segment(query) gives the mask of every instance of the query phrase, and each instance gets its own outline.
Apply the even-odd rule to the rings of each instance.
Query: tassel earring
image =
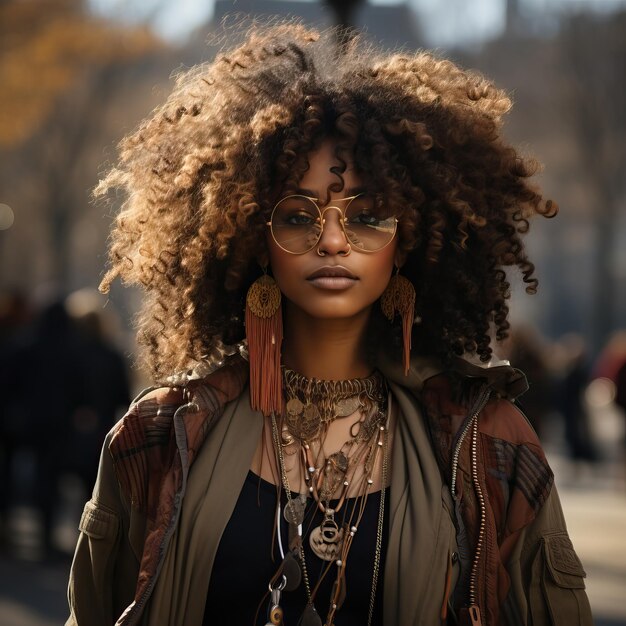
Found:
[[[407,376],[410,365],[411,335],[414,319],[414,312],[416,297],[416,292],[414,287],[410,280],[399,274],[399,267],[396,273],[390,280],[389,283],[381,297],[381,308],[384,315],[392,323],[397,312],[402,317],[403,347],[403,363],[405,374]]]
[[[274,412],[278,414],[282,412],[283,399],[282,394],[282,379],[280,365],[283,334],[281,296],[281,292],[273,278],[265,274],[251,285],[246,295],[245,321],[250,367],[250,393],[251,407],[255,410],[259,410],[266,416]]]

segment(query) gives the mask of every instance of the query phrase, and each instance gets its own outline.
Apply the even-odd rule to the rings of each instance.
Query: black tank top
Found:
[[[268,621],[269,596],[263,599],[268,589],[268,584],[282,562],[277,541],[272,542],[276,513],[276,487],[250,471],[247,477],[231,517],[224,531],[216,554],[207,596],[203,626],[225,623],[241,626],[264,626]],[[334,619],[335,626],[366,626],[368,619],[381,491],[370,494],[346,563],[346,600]],[[320,524],[323,517],[314,500],[308,499],[303,529],[306,563],[311,589],[315,586],[328,563],[316,556],[310,548],[308,538],[311,530]],[[296,590],[282,593],[281,602],[285,626],[296,626],[306,604],[306,593],[303,581]],[[385,556],[387,543],[388,489],[385,494],[385,519],[373,624],[382,626],[382,600]],[[327,615],[332,585],[337,575],[334,563],[322,582],[314,603],[323,624]],[[338,522],[351,513],[358,500],[350,497],[335,517]],[[287,524],[281,515],[280,526],[283,548],[287,549]],[[255,622],[255,614],[259,605],[258,617]],[[287,496],[283,493],[283,507]]]

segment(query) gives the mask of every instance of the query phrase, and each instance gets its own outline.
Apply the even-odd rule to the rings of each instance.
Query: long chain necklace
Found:
[[[289,550],[274,581],[281,575],[283,582],[280,590],[270,584],[272,595],[272,614],[282,615],[278,602],[282,588],[294,589],[304,579],[307,598],[307,605],[300,621],[300,626],[321,626],[321,620],[314,606],[314,599],[322,581],[335,561],[337,573],[325,626],[333,626],[335,613],[342,605],[346,595],[346,583],[345,574],[348,555],[364,511],[373,481],[372,476],[378,454],[382,448],[381,499],[379,509],[372,583],[368,615],[368,626],[372,624],[382,549],[385,493],[388,475],[388,431],[392,396],[388,394],[386,415],[380,409],[383,403],[377,403],[375,411],[369,406],[358,430],[349,443],[351,448],[363,430],[372,434],[365,440],[361,440],[352,460],[342,451],[330,455],[322,466],[317,468],[311,463],[312,455],[310,444],[298,432],[305,469],[305,477],[309,490],[324,515],[322,523],[311,532],[309,540],[314,554],[330,562],[315,587],[311,590],[302,541],[302,527],[306,505],[306,496],[302,494],[292,499],[284,457],[284,446],[293,444],[293,435],[286,442],[284,429],[281,436],[276,418],[272,413],[272,435],[282,483],[287,499],[284,515],[289,527]],[[354,474],[363,459],[363,473],[359,490],[358,509],[356,503],[347,522],[340,528],[333,517],[345,500],[350,480],[345,478],[352,464]],[[356,387],[360,406],[366,406],[369,400],[378,399],[381,378],[373,377],[342,382],[347,393],[344,399],[349,401]],[[338,486],[337,476],[344,476],[340,500],[333,510],[328,502]],[[366,391],[353,383],[368,380]],[[362,424],[368,420],[376,425],[376,431],[369,425],[363,429]],[[281,624],[278,618],[268,624]],[[319,436],[324,429],[318,429],[315,434]],[[319,383],[336,381],[313,381]],[[320,441],[320,455],[323,448]]]
[[[309,540],[311,548],[320,559],[330,561],[338,559],[345,536],[345,530],[338,525],[335,515],[344,504],[351,482],[356,477],[358,468],[363,468],[363,483],[361,493],[368,492],[373,482],[371,476],[378,454],[375,444],[376,433],[385,421],[386,383],[382,375],[376,370],[370,377],[338,381],[310,379],[283,367],[283,377],[286,400],[286,412],[283,431],[284,446],[288,446],[296,440],[300,443],[305,482],[324,516],[322,523],[310,533]],[[360,416],[350,429],[350,437],[339,450],[322,459],[323,451],[322,443],[333,420],[356,414]],[[340,488],[339,501],[332,509],[329,501]],[[311,448],[318,443],[318,453],[316,459]],[[382,439],[379,435],[377,444],[382,447]]]

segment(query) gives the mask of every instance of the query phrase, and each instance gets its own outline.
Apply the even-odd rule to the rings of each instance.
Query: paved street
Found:
[[[2,558],[0,562],[0,625],[5,626],[58,626],[64,623],[66,616],[66,604],[65,591],[70,563],[69,560],[47,564]]]

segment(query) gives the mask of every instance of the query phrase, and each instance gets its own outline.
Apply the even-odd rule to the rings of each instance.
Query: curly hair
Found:
[[[136,131],[121,142],[119,163],[96,188],[96,195],[120,187],[126,195],[110,241],[110,267],[100,286],[105,293],[115,278],[143,285],[147,295],[139,320],[139,339],[147,348],[146,359],[156,380],[204,360],[221,346],[242,340],[246,289],[261,272],[258,261],[266,252],[266,223],[278,194],[296,185],[308,166],[307,157],[329,134],[350,146],[358,173],[399,217],[399,246],[407,259],[402,271],[415,284],[421,324],[414,327],[414,348],[446,361],[468,351],[486,361],[491,357],[490,336],[507,337],[510,288],[505,268],[518,266],[528,293],[536,291],[537,281],[521,240],[533,215],[553,216],[558,209],[527,181],[539,167],[505,142],[500,135],[501,117],[511,106],[510,98],[485,78],[427,53],[383,52],[357,36],[338,49],[335,30],[320,32],[293,22],[251,27],[242,43],[178,77],[172,95]]]

